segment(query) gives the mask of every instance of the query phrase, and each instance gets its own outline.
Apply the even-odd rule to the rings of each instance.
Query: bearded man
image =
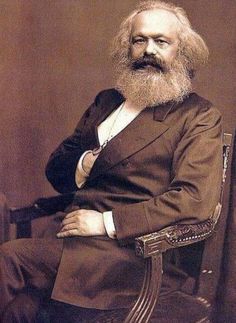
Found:
[[[60,193],[75,192],[73,204],[66,212],[56,239],[37,239],[13,241],[2,245],[1,276],[1,309],[6,319],[13,312],[22,291],[33,290],[39,294],[43,292],[55,300],[82,308],[104,309],[127,308],[135,301],[140,289],[144,271],[144,261],[136,257],[133,248],[134,237],[162,229],[167,226],[177,223],[195,223],[207,219],[212,213],[218,202],[221,177],[221,118],[219,113],[210,102],[191,92],[192,79],[199,66],[206,62],[208,55],[208,50],[202,38],[193,30],[185,13],[181,8],[159,1],[145,1],[122,23],[120,31],[114,41],[112,54],[118,74],[117,87],[99,93],[80,121],[73,134],[62,143],[51,156],[46,169],[47,178]],[[169,278],[164,280],[163,289],[167,292],[183,287],[188,275],[167,263],[163,275]]]

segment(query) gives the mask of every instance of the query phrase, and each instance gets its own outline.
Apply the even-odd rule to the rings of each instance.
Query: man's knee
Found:
[[[7,259],[14,257],[15,251],[13,247],[11,242],[13,241],[9,241],[9,242],[4,243],[0,245],[0,260],[1,262]]]
[[[0,256],[6,258],[12,258],[17,256],[19,249],[21,249],[21,240],[13,240],[4,243],[0,245]]]
[[[14,278],[15,279],[19,280],[23,283],[21,272],[21,264],[24,263],[24,247],[25,241],[22,246],[22,242],[20,238],[19,240],[14,240],[6,242],[1,245],[0,246],[0,279],[6,281],[4,280],[9,281],[9,277],[11,276],[13,281]]]
[[[22,293],[15,297],[13,301],[9,303],[4,311],[2,319],[2,323],[10,323],[8,322],[16,323],[29,322],[31,323],[36,322],[36,317],[39,310],[40,304],[40,298],[36,297],[36,296],[25,293],[26,294]]]

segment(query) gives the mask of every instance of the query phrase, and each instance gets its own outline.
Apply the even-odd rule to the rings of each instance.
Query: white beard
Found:
[[[129,67],[122,67],[120,74],[117,81],[117,89],[123,94],[125,98],[131,101],[136,107],[146,107],[153,106],[165,103],[169,101],[181,102],[184,98],[192,90],[192,83],[189,74],[182,63],[176,60],[174,64],[164,73],[155,69],[150,67],[142,69],[133,70]]]

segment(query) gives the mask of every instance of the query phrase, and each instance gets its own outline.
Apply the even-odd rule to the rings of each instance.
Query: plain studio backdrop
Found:
[[[133,0],[122,1],[118,0],[0,0],[0,99],[1,105],[0,130],[0,170],[1,176],[0,191],[5,193],[11,206],[24,206],[38,197],[56,194],[44,176],[44,168],[50,154],[63,139],[71,134],[82,114],[99,91],[114,86],[114,76],[111,62],[108,57],[110,42],[116,33],[123,18],[128,15],[139,1]],[[223,114],[224,131],[233,132],[235,127],[236,103],[235,94],[236,56],[235,52],[236,20],[236,0],[173,0],[173,2],[185,8],[194,28],[205,38],[210,50],[210,58],[208,66],[200,71],[194,82],[196,91],[214,103]],[[234,267],[227,267],[228,274],[223,289],[227,291],[224,303],[235,308],[235,299],[236,283],[233,278]],[[236,241],[234,232],[235,228],[232,217],[229,236],[229,261],[230,265],[234,263]],[[45,224],[45,220],[36,220],[33,227],[37,229]]]

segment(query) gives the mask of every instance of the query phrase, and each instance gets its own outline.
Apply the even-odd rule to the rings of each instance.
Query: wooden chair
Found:
[[[188,255],[189,249],[185,246],[195,244],[195,251],[190,251],[190,253],[195,260],[197,257],[201,264],[194,263],[193,267],[198,266],[195,282],[194,291],[191,295],[186,295],[187,300],[192,304],[197,304],[197,312],[201,311],[200,317],[185,322],[210,322],[210,318],[214,302],[220,268],[220,259],[219,254],[221,253],[227,213],[227,206],[224,206],[225,209],[224,216],[219,217],[221,213],[223,201],[223,192],[225,184],[231,144],[232,139],[232,135],[224,133],[223,144],[223,173],[220,200],[214,212],[208,220],[197,224],[179,224],[168,227],[160,231],[142,236],[135,239],[135,249],[137,256],[142,257],[146,259],[146,266],[145,275],[141,292],[136,302],[124,320],[125,323],[163,322],[184,322],[183,319],[172,321],[159,320],[157,307],[156,305],[161,285],[162,277],[162,254],[170,249],[178,248]],[[37,218],[54,214],[59,211],[63,211],[73,200],[73,194],[66,194],[60,196],[39,199],[29,206],[22,208],[6,208],[6,201],[4,196],[0,196],[0,241],[3,242],[9,240],[9,228],[10,224],[16,224],[16,238],[31,237],[31,221]],[[107,318],[107,311],[102,311],[95,319],[87,322],[123,322],[117,311],[109,311],[109,315],[114,315],[114,317]],[[213,236],[204,243],[202,241],[210,237],[213,233]],[[178,293],[174,300],[178,302]],[[186,307],[186,300],[183,301]]]

